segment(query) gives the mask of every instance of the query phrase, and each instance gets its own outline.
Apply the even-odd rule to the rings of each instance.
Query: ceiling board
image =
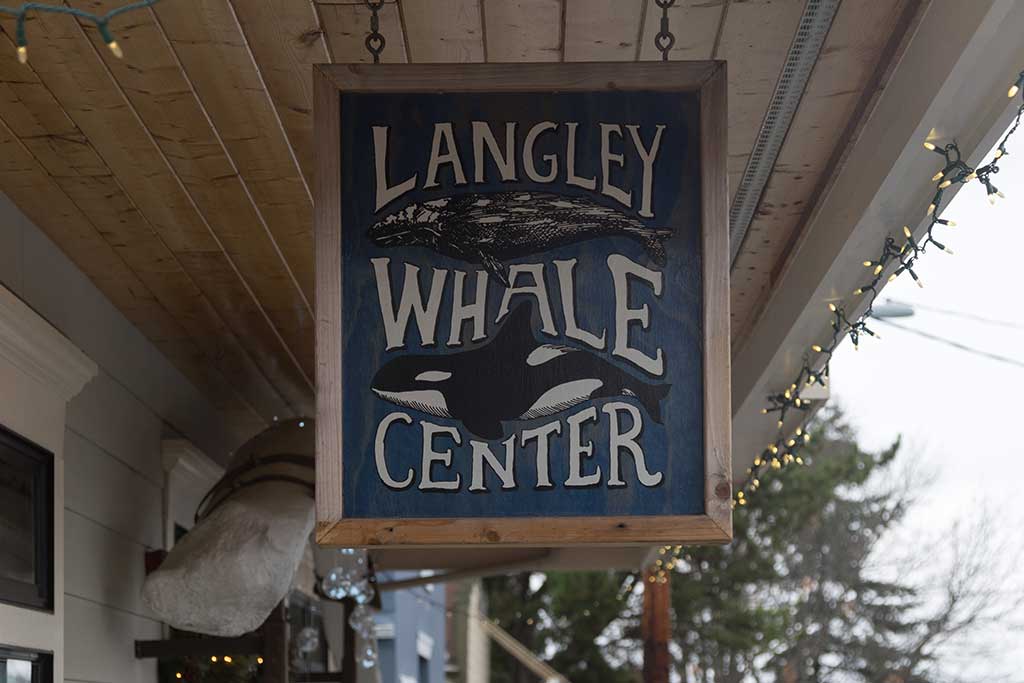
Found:
[[[307,184],[311,186],[313,181],[312,95],[312,64],[330,62],[325,35],[320,25],[315,6],[308,0],[301,2],[290,0],[229,0],[247,43],[260,70],[263,82],[277,110],[277,114],[286,132]]]
[[[183,181],[175,174],[170,160],[154,142],[151,131],[145,128],[74,21],[67,18],[45,15],[30,22],[34,48],[31,67],[60,104],[37,106],[38,111],[65,111],[96,148],[127,193],[206,295],[263,372],[274,377],[274,384],[293,406],[309,399],[310,391],[305,379],[280,361],[281,344],[275,331],[261,315],[249,313],[256,306],[221,249],[213,232],[196,206]],[[214,290],[202,287],[204,282],[215,282],[219,287]],[[66,245],[62,245],[76,262],[78,258]],[[119,36],[123,41],[131,36]]]
[[[717,58],[728,61],[729,149],[727,163],[730,190],[734,194],[758,133],[804,8],[805,0],[748,0],[744,2],[731,2],[725,17]]]
[[[484,44],[480,0],[403,0],[400,4],[405,28],[410,61],[417,63],[472,63],[484,61]]]
[[[314,258],[312,246],[312,195],[299,168],[289,141],[230,6],[225,0],[193,0],[189,2],[165,2],[155,6],[161,33],[168,41],[184,70],[202,111],[209,119],[209,126],[222,144],[227,158],[256,207],[258,215],[309,303],[314,297]],[[111,6],[117,6],[121,0],[109,0]]]
[[[4,122],[0,122],[0,184],[4,191],[33,222],[44,228],[48,235],[73,257],[75,263],[119,310],[171,360],[209,399],[235,423],[259,429],[262,422],[235,396],[231,396],[223,379],[212,376],[209,366],[204,365],[200,353],[179,322],[162,306],[111,245],[102,238],[99,229],[92,225],[71,199],[49,175]],[[138,245],[126,245],[126,252],[138,249]]]
[[[370,31],[371,11],[363,4],[345,4],[318,2],[317,6],[330,54],[332,63],[365,63],[372,62],[372,56],[366,47],[365,40]],[[379,30],[385,38],[386,43],[381,55],[381,63],[403,63],[407,61],[401,19],[398,7],[394,2],[385,4],[379,12]]]
[[[565,61],[635,61],[639,36],[646,4],[644,0],[633,2],[621,0],[565,0]]]
[[[487,50],[488,62],[532,62],[559,61],[562,56],[562,0],[482,0],[483,4]]]
[[[313,367],[312,318],[309,302],[298,288],[247,187],[208,116],[152,14],[140,12],[133,15],[134,23],[119,30],[119,41],[132,56],[130,60],[115,60],[94,34],[94,49],[121,86],[130,106],[143,122],[165,158],[238,270],[273,327],[272,331],[294,363],[311,392]],[[116,4],[111,0],[94,9],[102,10]]]
[[[873,0],[841,4],[811,77],[734,266],[731,297],[734,342],[740,340],[755,322],[771,289],[778,268],[811,206],[809,201],[825,178],[835,145],[842,135],[862,99],[870,95],[872,78],[883,50],[908,3],[904,0]]]
[[[677,0],[676,4],[668,9],[670,28],[676,39],[675,43],[669,54],[670,60],[698,60],[711,59],[715,42],[727,0]],[[655,47],[654,38],[660,30],[662,12],[652,0],[647,0],[648,4],[640,49],[639,60],[646,61],[661,59],[661,52]]]
[[[0,164],[0,188],[52,237],[122,311],[228,415],[251,428],[262,418],[282,407],[304,413],[313,409],[313,254],[310,188],[314,144],[311,120],[312,64],[373,61],[365,46],[372,14],[362,0],[176,0],[118,18],[112,27],[125,51],[125,60],[113,59],[92,28],[65,16],[33,15],[28,24],[32,60],[26,68],[12,59],[0,66],[0,148],[9,154]],[[404,0],[386,2],[378,15],[386,41],[383,62],[627,61],[660,59],[653,42],[662,15],[654,0]],[[758,317],[810,207],[824,186],[843,130],[869,96],[874,65],[896,23],[894,7],[915,0],[845,0],[825,47],[733,274],[734,340]],[[716,58],[729,60],[729,175],[733,188],[743,172],[806,0],[679,0],[670,11],[674,60]],[[75,6],[99,12],[122,4],[122,0],[75,0]]]
[[[196,363],[216,370],[224,376],[216,378],[222,389],[215,392],[214,400],[219,406],[250,410],[241,397],[250,396],[264,404],[264,417],[283,411],[283,403],[255,364],[244,351],[174,256],[136,207],[83,133],[64,112],[32,70],[24,68],[12,61],[0,61],[0,117],[65,196],[70,199],[92,226],[101,226],[96,232],[128,266],[154,298],[180,326],[164,328],[177,333],[181,338],[162,338],[164,345],[181,344],[192,355],[200,356]],[[5,34],[0,42],[10,43]]]

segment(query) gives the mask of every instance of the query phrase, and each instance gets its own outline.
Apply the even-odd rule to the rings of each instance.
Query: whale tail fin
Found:
[[[663,423],[660,403],[668,394],[671,389],[672,384],[659,384],[655,385],[647,384],[640,384],[634,387],[623,389],[622,392],[624,395],[636,397],[646,410],[652,419],[659,424]]]
[[[669,229],[656,229],[652,230],[644,228],[638,228],[630,231],[635,238],[642,244],[649,258],[659,267],[664,267],[667,262],[667,255],[663,242],[672,236],[672,231]]]

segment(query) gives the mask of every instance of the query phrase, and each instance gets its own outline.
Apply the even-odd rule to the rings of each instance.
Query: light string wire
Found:
[[[20,7],[0,7],[0,14],[15,18],[16,22],[15,40],[18,60],[24,65],[28,61],[28,46],[26,24],[29,14],[33,12],[69,15],[89,21],[95,25],[104,41],[115,57],[122,58],[124,52],[109,30],[109,21],[122,14],[155,5],[160,0],[139,0],[101,14],[97,14],[64,5],[34,2],[23,3]]]
[[[874,316],[873,307],[884,285],[907,273],[920,288],[923,283],[917,271],[918,262],[930,247],[953,253],[935,234],[940,229],[955,227],[955,223],[940,216],[950,195],[946,191],[955,184],[964,185],[974,180],[984,185],[990,204],[1005,196],[992,181],[999,172],[999,162],[1009,154],[1007,144],[1020,127],[1024,112],[1024,70],[1006,92],[1010,100],[1020,94],[1021,100],[1012,124],[997,145],[991,161],[976,168],[970,167],[963,159],[956,141],[940,146],[930,141],[924,141],[924,148],[942,158],[942,166],[931,178],[937,185],[926,210],[928,227],[917,239],[908,225],[902,227],[902,245],[896,237],[887,235],[876,258],[862,261],[871,273],[871,278],[852,293],[856,296],[868,296],[868,306],[860,316],[850,319],[842,303],[829,303],[831,337],[826,344],[814,344],[804,358],[801,368],[787,389],[767,397],[762,413],[777,416],[778,438],[755,457],[744,482],[736,491],[731,502],[733,508],[746,505],[749,498],[760,486],[760,479],[767,470],[806,464],[801,452],[810,441],[810,436],[801,425],[792,434],[784,431],[785,420],[791,411],[808,411],[811,399],[804,399],[802,392],[817,384],[827,386],[831,360],[840,343],[848,336],[856,349],[864,336],[880,338],[867,324]],[[649,581],[664,583],[679,561],[684,546],[664,545],[659,550],[660,558],[655,561]]]

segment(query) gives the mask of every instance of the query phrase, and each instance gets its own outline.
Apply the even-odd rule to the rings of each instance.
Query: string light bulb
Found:
[[[102,14],[97,14],[63,4],[54,4],[39,2],[26,2],[16,8],[0,7],[0,14],[12,17],[15,22],[15,36],[17,59],[22,64],[27,64],[28,56],[27,49],[26,22],[30,12],[69,15],[92,23],[97,29],[101,38],[111,52],[116,58],[121,59],[124,55],[122,47],[109,31],[109,21],[122,14],[155,5],[159,0],[137,0]]]
[[[841,302],[827,304],[831,313],[832,340],[826,345],[814,344],[809,347],[815,353],[824,355],[822,368],[812,369],[806,357],[797,377],[788,390],[767,396],[770,406],[761,410],[763,414],[780,413],[776,422],[779,432],[777,440],[753,459],[753,467],[747,469],[747,482],[731,499],[731,508],[743,505],[760,486],[760,477],[766,468],[779,469],[792,463],[799,465],[811,464],[799,451],[811,441],[811,435],[798,426],[790,437],[783,432],[788,411],[806,404],[796,390],[796,386],[809,386],[819,381],[824,387],[829,374],[829,361],[844,337],[849,336],[855,350],[859,350],[859,342],[864,333],[880,340],[879,335],[867,327],[866,322],[873,317],[873,306],[884,282],[894,281],[906,271],[918,287],[923,288],[925,284],[914,268],[930,243],[951,255],[953,250],[936,239],[932,233],[935,226],[955,227],[957,222],[938,217],[947,207],[946,189],[978,180],[985,186],[988,200],[994,204],[1006,195],[992,184],[992,177],[1000,170],[997,163],[1009,155],[1007,144],[1024,120],[1024,99],[1018,106],[1015,122],[997,144],[991,161],[974,169],[962,159],[961,152],[955,140],[941,146],[930,140],[923,141],[924,148],[943,157],[944,167],[932,176],[932,181],[938,184],[927,209],[930,222],[922,228],[917,241],[908,225],[901,227],[906,242],[900,244],[898,236],[886,236],[882,252],[876,259],[860,261],[864,267],[872,270],[873,280],[853,290],[853,295],[868,295],[866,311],[853,320],[848,319]],[[1007,92],[1011,99],[1024,91],[1024,70]],[[894,260],[891,274],[883,274]]]

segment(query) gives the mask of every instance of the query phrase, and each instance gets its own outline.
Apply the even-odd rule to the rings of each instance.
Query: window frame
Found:
[[[32,467],[32,519],[34,532],[35,580],[31,583],[0,576],[0,604],[54,613],[55,539],[54,521],[55,475],[55,459],[53,453],[0,425],[0,451],[5,451],[23,459]],[[10,650],[0,645],[0,652]]]
[[[12,659],[19,661],[27,661],[31,663],[32,667],[31,683],[54,683],[54,660],[53,653],[46,651],[28,649],[0,644],[0,662],[5,662]]]

